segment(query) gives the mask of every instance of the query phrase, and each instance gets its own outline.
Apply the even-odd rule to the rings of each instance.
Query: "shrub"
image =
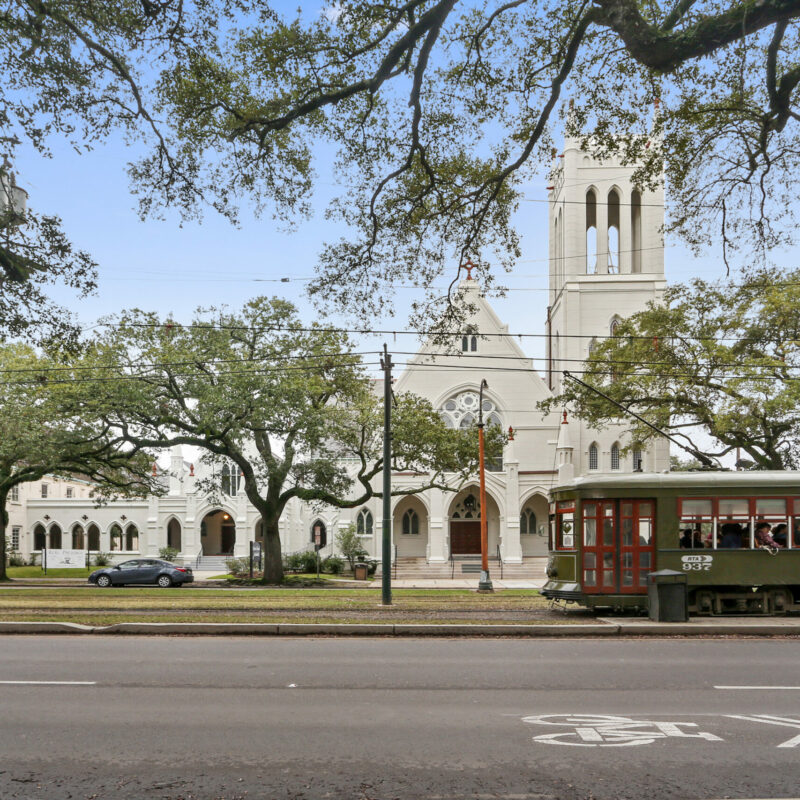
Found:
[[[94,565],[100,567],[104,567],[110,565],[112,562],[112,557],[110,553],[97,552],[93,557]]]
[[[375,575],[379,561],[371,558],[368,562],[368,575]]]
[[[16,567],[25,565],[25,560],[24,556],[20,553],[15,551],[9,551],[7,559],[9,567],[10,566]]]
[[[357,534],[355,524],[351,524],[346,528],[341,530],[336,534],[335,543],[337,548],[344,558],[346,558],[350,565],[351,571],[354,571],[355,562],[360,557],[366,557],[367,551],[363,548],[361,540]]]
[[[301,556],[303,554],[295,553],[287,555],[283,558],[284,570],[289,571],[298,571],[302,569]]]
[[[250,562],[249,557],[244,557],[242,558],[232,558],[226,559],[225,563],[229,573],[237,577],[249,576]]]
[[[179,555],[179,551],[176,549],[168,546],[159,549],[159,557],[165,560],[169,561],[173,561]]]
[[[337,575],[342,573],[344,566],[344,559],[337,556],[328,556],[322,563],[322,571],[327,574],[332,574]]]
[[[304,573],[316,573],[317,567],[317,552],[312,550],[313,551],[307,551],[300,554],[299,553],[300,567]]]

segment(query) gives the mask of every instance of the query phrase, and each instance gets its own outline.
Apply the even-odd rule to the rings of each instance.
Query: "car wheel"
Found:
[[[106,575],[101,575],[96,579],[96,584],[98,587],[105,588],[110,587],[112,584],[110,577]]]
[[[157,580],[157,585],[162,588],[168,588],[172,586],[172,582],[171,578],[167,575],[160,575]]]

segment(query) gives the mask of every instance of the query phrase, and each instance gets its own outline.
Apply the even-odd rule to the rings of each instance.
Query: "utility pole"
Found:
[[[483,396],[483,390],[488,387],[487,381],[483,379],[480,386],[478,416],[479,446],[480,525],[481,541],[481,572],[478,587],[478,592],[493,592],[493,587],[489,574],[488,559],[488,511],[486,503],[485,480],[485,460],[484,427],[482,412]]]
[[[388,352],[386,343],[384,343],[381,365],[384,371],[384,430],[383,453],[383,513],[382,536],[382,605],[392,605],[391,584],[391,474],[391,441],[392,365],[391,356]]]

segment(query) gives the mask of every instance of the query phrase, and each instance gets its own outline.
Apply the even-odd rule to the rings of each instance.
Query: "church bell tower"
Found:
[[[665,287],[663,234],[664,194],[661,185],[655,190],[642,189],[632,182],[635,165],[623,166],[620,156],[611,156],[601,161],[582,149],[578,139],[566,139],[563,152],[555,155],[549,190],[549,301],[547,322],[548,344],[548,385],[555,394],[561,390],[562,370],[582,371],[582,362],[596,343],[613,334],[619,320],[645,308],[648,302],[661,299]],[[614,459],[613,451],[625,440],[625,426],[614,426],[600,433],[581,428],[579,446],[575,449],[576,473],[621,468],[619,455]],[[629,464],[649,471],[668,467],[668,447],[657,442],[647,454],[634,454]]]

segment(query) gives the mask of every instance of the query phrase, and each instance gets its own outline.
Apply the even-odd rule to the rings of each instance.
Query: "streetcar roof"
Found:
[[[788,489],[792,492],[800,492],[800,471],[704,471],[656,473],[630,473],[581,476],[552,488],[552,492],[574,490],[631,487],[667,489],[710,487],[730,488],[741,487],[749,487],[760,490]]]

